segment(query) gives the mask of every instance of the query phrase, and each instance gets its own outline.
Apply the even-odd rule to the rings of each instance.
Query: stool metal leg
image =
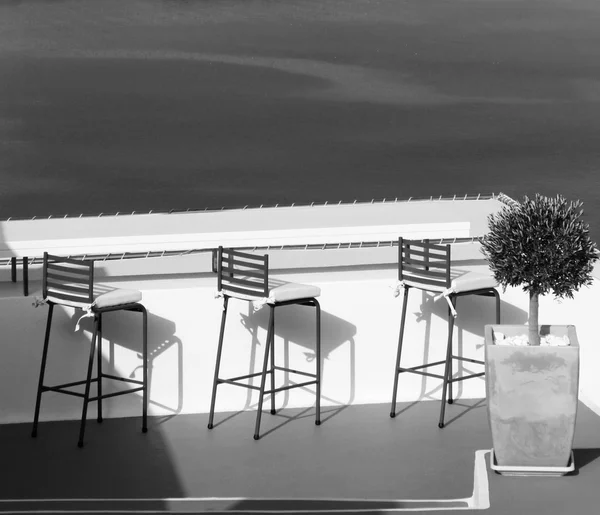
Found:
[[[316,310],[316,382],[316,414],[315,425],[321,425],[320,414],[321,385],[321,311],[319,302],[315,299],[313,300]]]
[[[44,343],[42,355],[41,365],[38,385],[32,432],[32,437],[37,437],[37,431],[43,386],[44,377],[47,357],[49,344],[50,332],[53,314],[54,304],[50,303],[48,312]]]
[[[443,429],[444,425],[444,420],[446,401],[447,387],[451,378],[449,375],[450,371],[450,365],[452,358],[452,346],[454,323],[454,318],[449,308],[448,311],[448,338],[447,349],[444,373],[443,386],[440,415],[438,427]],[[452,303],[455,304],[455,298],[450,297]]]
[[[102,341],[102,315],[100,312],[98,315],[98,333],[97,356],[97,390],[98,394],[97,405],[97,423],[103,423],[102,408]]]
[[[275,403],[275,359],[274,330],[271,334],[272,339],[270,344],[271,366],[271,373],[270,371],[271,379],[271,414],[276,414]],[[274,316],[274,309],[273,311],[273,318]],[[274,325],[274,319],[273,322]]]
[[[142,357],[143,388],[142,393],[142,432],[147,433],[147,422],[148,400],[148,346],[147,342],[148,338],[147,323],[147,311],[145,307],[141,306],[143,318],[142,322],[143,326]]]
[[[398,382],[400,370],[400,365],[402,348],[406,314],[407,308],[409,288],[405,286],[404,290],[402,311],[400,329],[398,343],[397,356],[395,368],[392,401],[390,413],[390,417],[393,418],[396,416],[396,405]]]
[[[29,288],[28,267],[28,258],[24,256],[22,261],[23,267],[23,286],[24,296],[28,296]]]
[[[452,382],[453,374],[453,356],[452,343],[450,343],[451,348],[450,355],[450,360],[448,364],[448,393],[447,400],[448,404],[453,404],[453,380]],[[451,296],[452,303],[456,310],[457,300],[457,296]],[[452,316],[452,312],[451,314],[450,311],[448,316]]]
[[[82,417],[81,421],[78,445],[79,447],[83,447],[86,420],[87,416],[87,410],[89,401],[89,397],[93,364],[97,341],[99,320],[97,313],[94,318],[94,327],[92,340],[90,344],[90,351],[87,375],[85,386],[84,398],[82,412]]]
[[[272,344],[272,340],[274,340],[274,312],[275,306],[269,305],[270,311],[268,331],[265,347],[264,354],[263,367],[261,377],[261,381],[259,399],[257,409],[257,415],[255,428],[254,439],[257,440],[260,438],[259,434],[263,402],[264,398],[265,386],[270,350],[269,348]]]
[[[213,387],[209,416],[208,429],[213,429],[214,413],[217,389],[219,382],[219,372],[221,360],[227,312],[229,298],[225,295],[223,302],[223,308],[220,332],[217,353],[214,376]]]

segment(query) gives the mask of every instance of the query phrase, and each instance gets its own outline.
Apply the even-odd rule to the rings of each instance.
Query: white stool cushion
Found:
[[[115,289],[104,293],[102,293],[97,296],[94,301],[94,307],[98,309],[139,302],[142,298],[142,294],[140,291],[131,289]]]
[[[494,288],[499,285],[490,272],[489,274],[469,271],[465,272],[451,270],[451,277],[455,277],[451,281],[451,285],[447,290],[444,286],[428,285],[421,284],[415,281],[411,281],[410,277],[427,277],[412,273],[405,278],[403,282],[405,284],[418,289],[435,292],[462,293],[479,289]]]
[[[321,291],[319,287],[315,286],[283,281],[278,279],[269,282],[269,294],[267,303],[272,304],[306,298],[312,298],[320,296]]]
[[[320,296],[321,291],[319,287],[305,284],[290,282],[275,278],[269,278],[269,284],[268,297],[261,297],[260,294],[256,295],[246,295],[241,293],[228,291],[227,287],[224,285],[222,290],[215,295],[220,298],[224,294],[234,298],[253,302],[255,309],[259,309],[265,304],[276,304],[276,303],[302,299],[307,298],[314,298]]]
[[[499,285],[491,273],[489,274],[474,272],[466,272],[466,273],[457,277],[452,280],[450,289],[455,293],[462,293],[482,289],[488,289],[497,287]]]
[[[449,289],[442,286],[430,285],[426,285],[410,280],[410,276],[415,277],[420,277],[416,274],[411,274],[402,281],[397,282],[394,291],[394,295],[398,296],[402,288],[408,286],[427,291],[440,293],[433,300],[437,300],[444,297],[448,303],[449,308],[453,316],[456,317],[457,313],[453,304],[450,299],[451,295],[456,294],[472,292],[478,290],[489,290],[497,287],[499,285],[491,273],[465,272],[453,270],[451,272],[452,281]]]

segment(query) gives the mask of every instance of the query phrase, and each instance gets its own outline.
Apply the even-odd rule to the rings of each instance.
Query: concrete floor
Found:
[[[252,440],[255,412],[217,414],[215,429],[206,430],[207,415],[180,415],[169,418],[151,418],[149,433],[141,434],[139,419],[107,419],[101,426],[90,420],[84,449],[77,448],[78,421],[41,423],[37,439],[32,439],[27,423],[0,426],[4,472],[0,490],[0,513],[65,512],[139,513],[144,512],[196,513],[201,512],[348,512],[375,513],[420,510],[438,514],[448,510],[473,510],[489,499],[488,513],[598,514],[597,489],[600,476],[600,417],[581,404],[574,446],[576,472],[561,478],[516,478],[500,476],[489,469],[489,453],[485,453],[485,465],[474,490],[476,453],[492,448],[484,400],[468,400],[449,407],[445,429],[437,429],[438,401],[400,405],[397,419],[389,419],[387,404],[324,408],[321,427],[315,426],[313,409],[283,411],[274,416],[264,413],[261,440]]]

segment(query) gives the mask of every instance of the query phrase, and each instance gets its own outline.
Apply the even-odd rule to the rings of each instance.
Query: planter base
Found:
[[[553,477],[560,477],[570,472],[574,471],[574,456],[572,450],[568,465],[565,467],[541,467],[519,466],[503,466],[497,465],[494,451],[492,448],[491,455],[491,469],[498,473],[505,476],[530,476]]]

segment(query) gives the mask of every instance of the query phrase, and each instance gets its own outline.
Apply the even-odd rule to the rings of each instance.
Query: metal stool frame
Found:
[[[321,368],[321,311],[319,302],[313,297],[266,304],[270,310],[266,342],[265,346],[262,371],[255,373],[225,379],[219,377],[229,298],[236,298],[249,301],[267,298],[269,294],[268,255],[260,256],[221,247],[213,254],[213,271],[218,274],[218,291],[223,294],[223,308],[217,352],[209,418],[208,429],[213,429],[217,387],[221,384],[229,384],[260,391],[255,425],[254,440],[259,440],[262,409],[265,394],[269,394],[271,402],[271,414],[276,414],[275,403],[275,393],[316,384],[316,415],[315,424],[320,426]],[[316,370],[314,374],[275,365],[275,348],[274,343],[275,331],[275,307],[294,305],[314,306],[316,310]],[[307,376],[314,379],[300,383],[275,388],[275,370]],[[261,376],[260,387],[239,381]],[[271,377],[271,389],[265,389],[267,374]]]
[[[428,239],[421,241],[399,239],[398,243],[399,253],[399,281],[404,282],[404,290],[401,321],[398,343],[390,417],[395,419],[398,382],[400,373],[410,373],[437,378],[443,380],[442,398],[438,428],[444,428],[445,405],[453,403],[452,387],[453,383],[485,375],[485,372],[475,373],[460,377],[454,378],[452,368],[453,360],[464,361],[477,364],[484,365],[484,361],[469,358],[452,354],[453,342],[454,315],[448,306],[448,334],[446,355],[445,359],[412,367],[406,368],[400,366],[409,290],[413,288],[438,293],[451,287],[451,246],[430,243]],[[500,297],[496,288],[483,288],[456,293],[452,293],[447,296],[455,309],[458,297],[469,295],[496,297],[496,324],[500,324]],[[444,375],[424,371],[421,369],[444,364]]]
[[[109,306],[102,308],[92,307],[93,319],[93,330],[86,379],[52,386],[43,385],[54,309],[54,305],[68,305],[93,302],[93,261],[77,260],[51,255],[45,252],[43,266],[43,296],[49,306],[36,400],[32,437],[36,437],[40,412],[42,393],[50,391],[84,398],[78,443],[78,447],[83,447],[88,405],[90,402],[97,401],[97,421],[102,424],[102,400],[108,398],[142,391],[142,432],[147,433],[148,376],[147,357],[147,309],[139,302]],[[102,368],[102,314],[120,310],[141,312],[143,316],[143,336],[142,363],[143,377],[142,381],[103,373]],[[102,395],[102,378],[105,378],[140,385],[127,390]],[[97,376],[92,379],[94,356],[97,350]],[[93,382],[97,383],[97,395],[90,398],[90,387]],[[84,393],[72,391],[68,388],[85,385]],[[49,294],[52,299],[47,299]]]

